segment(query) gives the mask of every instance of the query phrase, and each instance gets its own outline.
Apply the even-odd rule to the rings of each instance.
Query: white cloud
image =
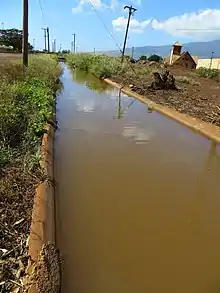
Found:
[[[75,13],[83,12],[83,6],[87,5],[91,5],[95,8],[98,9],[105,5],[101,0],[79,0],[79,1],[76,7],[72,8],[72,12]]]
[[[220,9],[206,9],[206,10],[190,13],[188,13],[178,16],[171,17],[163,21],[159,21],[155,19],[152,22],[152,28],[156,30],[162,30],[173,36],[184,37],[196,39],[211,39],[220,37]],[[206,29],[204,30],[198,30],[200,29]]]
[[[83,12],[83,7],[87,5],[87,6],[89,5],[95,8],[95,9],[106,8],[113,10],[115,10],[118,6],[119,5],[118,0],[111,0],[111,3],[109,5],[105,4],[102,0],[79,0],[77,6],[71,9],[73,13],[78,13]]]
[[[130,27],[129,28],[131,32],[139,33],[143,33],[147,26],[150,24],[151,20],[139,21],[136,19],[132,18],[130,23]],[[127,18],[123,17],[118,17],[118,18],[113,20],[112,23],[113,26],[116,31],[124,31],[126,29],[127,23]]]

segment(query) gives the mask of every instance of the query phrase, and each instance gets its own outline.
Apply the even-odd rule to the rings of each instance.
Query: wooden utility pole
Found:
[[[134,59],[134,47],[132,47],[131,58]]]
[[[22,51],[23,57],[23,64],[24,66],[28,66],[28,0],[23,0],[23,47]]]
[[[210,62],[209,69],[211,69],[212,63],[214,53],[213,51],[211,55]]]
[[[125,51],[126,45],[128,34],[129,27],[130,23],[131,17],[133,14],[137,9],[136,9],[131,6],[125,6],[124,9],[129,9],[129,12],[127,25],[125,35],[124,43],[122,52],[121,61],[123,62]]]
[[[48,49],[48,53],[50,53],[50,40],[49,27],[47,27],[46,31],[47,29],[47,35]]]
[[[76,52],[76,35],[74,32],[73,37],[73,50],[75,54]]]
[[[42,28],[43,31],[44,29],[44,50],[46,53],[47,49],[47,29],[46,28]]]
[[[53,39],[53,49],[52,47],[53,52],[56,52],[56,39]]]
[[[35,50],[35,39],[33,39],[33,50]]]

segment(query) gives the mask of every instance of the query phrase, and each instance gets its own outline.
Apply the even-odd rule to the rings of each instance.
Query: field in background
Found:
[[[21,62],[22,60],[22,54],[18,53],[0,53],[0,64],[3,64],[9,62]]]

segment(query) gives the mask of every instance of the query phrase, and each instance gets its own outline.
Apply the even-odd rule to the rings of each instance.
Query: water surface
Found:
[[[56,133],[55,146],[56,154],[55,159],[57,187],[57,241],[64,259],[63,272],[63,292],[68,293],[191,293],[220,292],[220,150],[215,144],[183,127],[171,120],[155,112],[150,113],[145,105],[123,94],[119,95],[117,90],[82,72],[71,73],[66,67],[62,79],[64,88],[58,98],[57,113],[59,128]]]

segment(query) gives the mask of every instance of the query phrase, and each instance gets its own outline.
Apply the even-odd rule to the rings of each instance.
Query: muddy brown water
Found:
[[[123,94],[120,98],[117,90],[82,72],[78,71],[72,74],[65,66],[62,80],[64,87],[57,100],[57,118],[59,125],[55,140],[55,169],[57,185],[56,191],[57,221],[57,243],[63,258],[63,292],[68,293],[160,293],[205,293],[220,292],[220,148],[210,141],[167,118],[155,112],[150,112],[145,105]]]

